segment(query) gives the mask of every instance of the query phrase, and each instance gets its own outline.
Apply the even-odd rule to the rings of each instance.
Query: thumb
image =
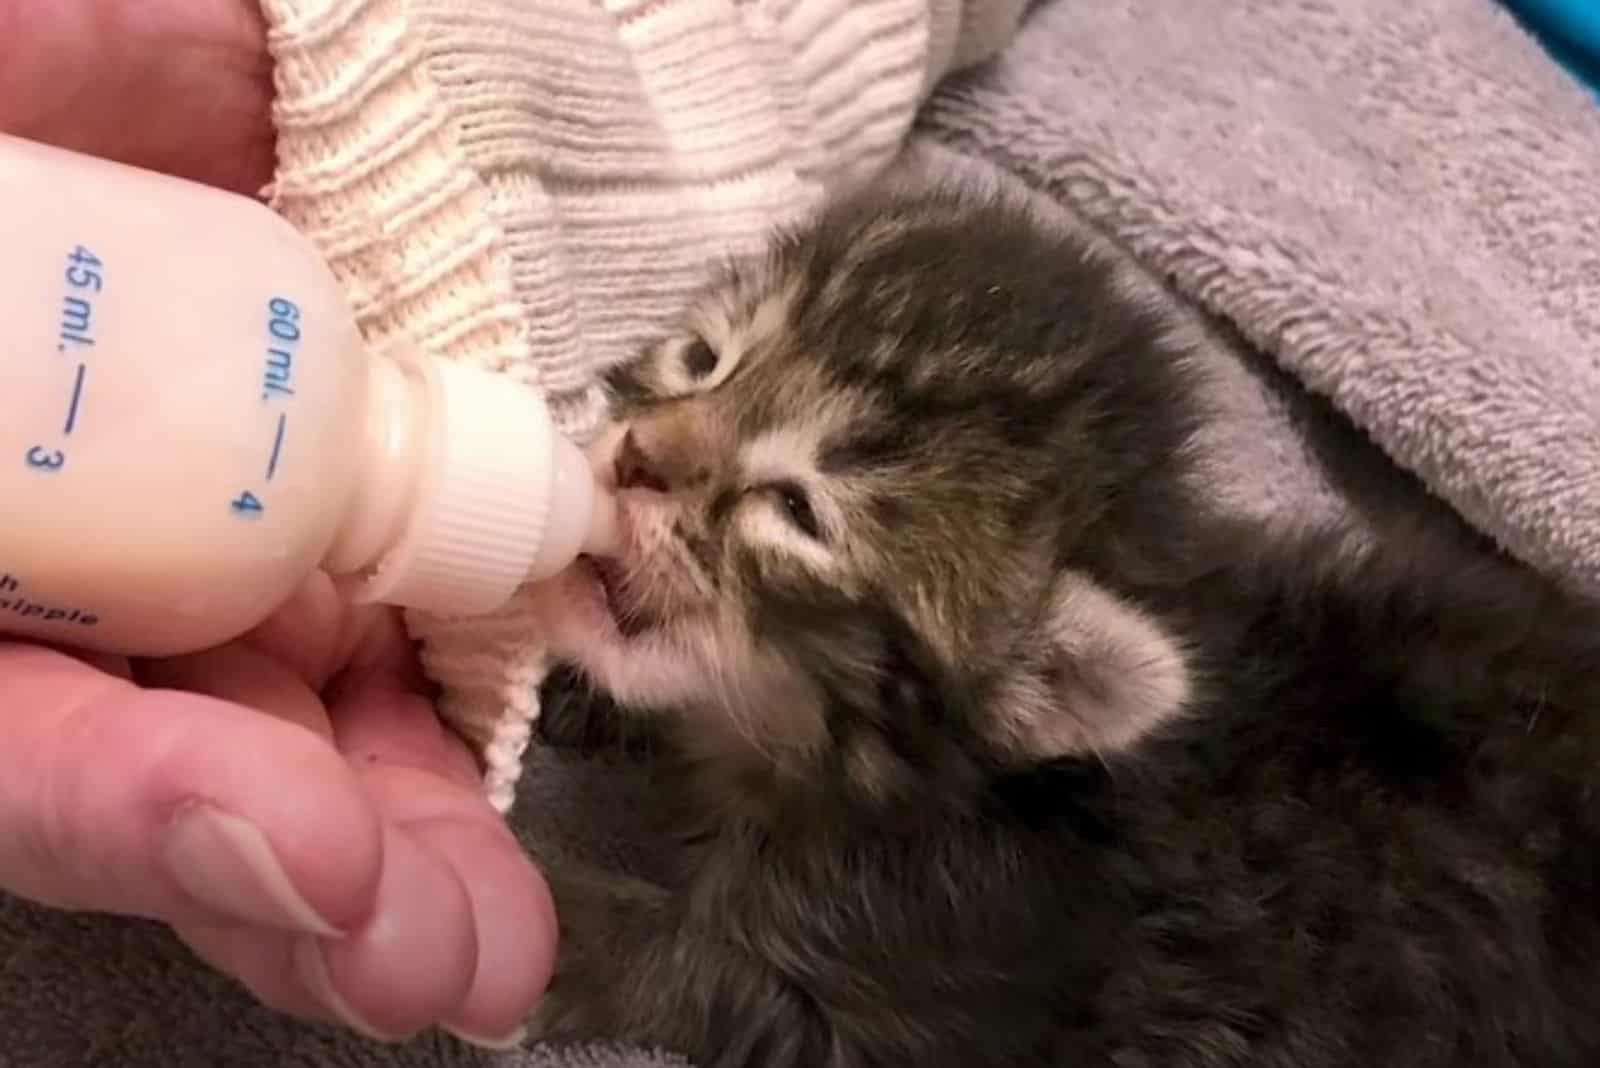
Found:
[[[372,909],[382,862],[380,825],[369,800],[347,765],[326,742],[302,727],[210,697],[138,688],[57,652],[29,646],[0,645],[0,887],[49,905],[150,917],[174,924],[236,921],[327,935],[356,926]]]

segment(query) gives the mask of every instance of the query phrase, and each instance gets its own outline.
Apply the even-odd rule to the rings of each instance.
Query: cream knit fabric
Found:
[[[378,345],[402,337],[437,355],[487,366],[544,388],[560,426],[582,443],[605,415],[596,372],[630,356],[675,314],[715,260],[756,250],[770,229],[811,209],[822,195],[872,177],[894,157],[927,93],[944,74],[991,55],[1012,33],[1028,0],[264,0],[277,79],[278,173],[268,195],[273,206],[316,241],[344,286],[367,339]],[[491,618],[449,621],[412,616],[426,668],[443,687],[442,713],[481,749],[490,799],[503,811],[510,804],[545,670],[540,636],[514,603]]]

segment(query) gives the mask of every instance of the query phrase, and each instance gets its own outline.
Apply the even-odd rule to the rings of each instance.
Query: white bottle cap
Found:
[[[450,616],[489,613],[506,603],[525,582],[550,576],[571,564],[581,550],[609,551],[615,535],[614,505],[599,489],[582,452],[554,426],[540,391],[505,376],[454,361],[417,359],[429,386],[433,416],[429,461],[419,480],[411,522],[398,544],[354,595],[358,601],[383,603]]]

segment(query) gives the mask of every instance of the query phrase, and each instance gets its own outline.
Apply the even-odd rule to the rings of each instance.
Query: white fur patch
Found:
[[[1188,664],[1178,643],[1148,616],[1079,573],[1070,572],[1061,577],[1047,623],[1046,654],[1055,660],[1059,690],[1046,694],[1034,679],[1024,678],[1006,696],[999,730],[1015,747],[1034,758],[1087,753],[1107,754],[1127,747],[1183,711],[1193,692]]]
[[[757,497],[740,510],[739,527],[746,536],[777,547],[825,573],[836,559],[827,545],[801,531],[783,514],[783,504],[775,495],[761,493],[762,488],[790,481],[803,488],[825,539],[837,539],[843,535],[843,516],[826,488],[829,481],[817,476],[817,455],[822,438],[842,413],[827,408],[808,419],[761,435],[740,450],[740,470],[744,482]]]
[[[532,601],[552,655],[576,663],[597,685],[621,703],[639,710],[658,710],[703,717],[694,729],[694,739],[708,748],[727,752],[730,744],[776,762],[821,744],[826,729],[810,691],[783,663],[752,648],[739,622],[710,612],[677,620],[665,628],[628,639],[618,633],[593,582],[574,569],[532,591]]]
[[[796,292],[796,283],[755,296],[738,289],[702,303],[691,312],[689,324],[694,334],[668,342],[659,355],[658,378],[668,395],[678,396],[712,391],[728,378],[752,349],[780,335],[785,328],[789,309]],[[703,339],[717,355],[718,361],[712,374],[693,380],[683,367],[683,354],[698,339]]]
[[[1084,676],[1093,679],[1094,689],[1101,702],[1096,720],[1089,720],[1089,707],[1078,716],[1104,746],[1119,750],[1182,710],[1191,697],[1191,680],[1186,661],[1174,640],[1142,612],[1084,578],[1078,582],[1064,581],[1054,607],[1051,638],[1059,655],[1071,658]]]

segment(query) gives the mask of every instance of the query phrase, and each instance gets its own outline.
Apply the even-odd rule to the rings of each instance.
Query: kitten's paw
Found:
[[[552,671],[540,688],[540,714],[536,729],[539,740],[552,747],[575,750],[581,753],[623,752],[634,758],[645,758],[658,751],[662,743],[656,727],[643,716],[632,715],[608,696],[593,689],[577,668],[563,665]]]
[[[575,1037],[571,1032],[570,1020],[574,1016],[558,972],[551,982],[532,1014],[523,1021],[528,1042],[560,1042]]]
[[[550,857],[540,862],[554,899],[561,929],[556,967],[543,998],[526,1024],[530,1037],[543,1041],[564,1042],[622,1038],[637,1004],[638,984],[658,983],[652,972],[678,958],[668,949],[673,934],[683,926],[683,917],[674,906],[675,896],[659,885],[625,874]]]
[[[610,700],[592,690],[577,669],[564,665],[554,669],[539,688],[540,712],[537,724],[538,737],[546,744],[555,747],[589,752],[617,747],[623,741],[618,712]]]
[[[598,977],[591,977],[578,984],[565,983],[557,976],[532,1014],[524,1022],[527,1042],[561,1045],[600,1042],[626,1041],[626,1017],[599,992]]]

